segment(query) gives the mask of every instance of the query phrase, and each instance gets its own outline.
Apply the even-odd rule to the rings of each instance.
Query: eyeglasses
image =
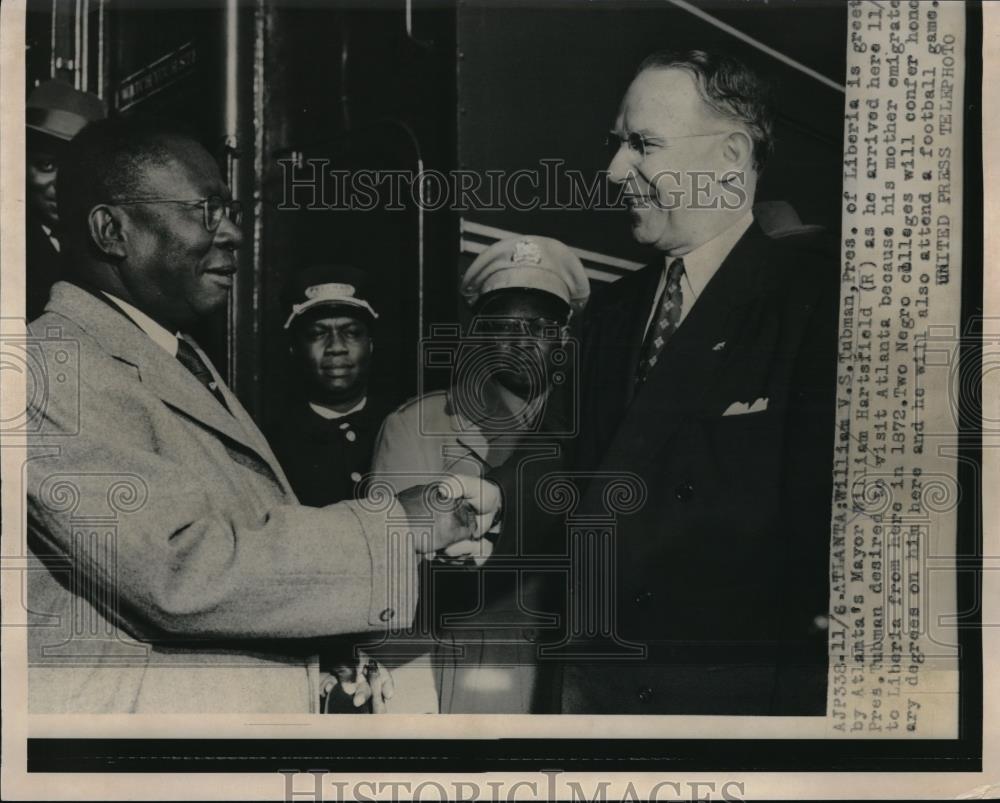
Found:
[[[629,150],[643,158],[647,155],[647,148],[649,144],[644,136],[637,132],[628,132],[623,135],[611,130],[605,137],[605,146],[611,159],[617,155],[622,146],[627,146]],[[697,134],[663,137],[664,141],[669,141],[714,136],[731,133],[731,131],[722,131]]]
[[[160,198],[138,199],[119,199],[112,202],[117,205],[133,205],[167,203],[175,203],[192,207],[201,206],[203,211],[203,222],[206,229],[210,232],[215,232],[220,225],[224,215],[235,225],[239,226],[242,221],[242,203],[235,200],[227,200],[219,196],[213,196],[202,199],[176,199]]]
[[[562,337],[565,329],[565,324],[560,321],[543,317],[532,318],[510,317],[480,317],[475,322],[473,328],[473,334],[477,336],[514,338],[528,336],[541,340],[557,340]]]

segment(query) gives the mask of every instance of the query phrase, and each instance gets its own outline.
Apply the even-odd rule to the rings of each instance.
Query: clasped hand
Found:
[[[398,499],[414,529],[420,536],[415,546],[418,552],[427,555],[441,552],[452,558],[467,555],[480,562],[490,555],[489,541],[482,541],[484,535],[494,527],[494,521],[500,507],[501,495],[498,486],[484,478],[465,475],[447,474],[436,483],[410,488],[399,493]]]

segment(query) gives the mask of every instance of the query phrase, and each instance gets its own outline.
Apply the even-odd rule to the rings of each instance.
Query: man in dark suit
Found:
[[[590,316],[584,338],[581,433],[577,467],[595,474],[584,489],[579,515],[597,517],[609,513],[608,483],[622,477],[645,502],[615,519],[608,581],[598,586],[583,573],[572,585],[570,611],[611,610],[611,623],[598,643],[583,635],[589,628],[569,615],[570,641],[555,651],[565,656],[557,705],[563,713],[743,714],[824,714],[826,702],[826,633],[837,296],[837,264],[815,243],[767,237],[754,221],[752,211],[757,181],[771,146],[771,119],[762,84],[744,65],[728,57],[693,51],[656,54],[643,62],[623,100],[611,136],[610,180],[622,184],[635,239],[661,253],[648,267],[616,283]]]
[[[58,214],[55,191],[58,163],[66,143],[90,121],[104,119],[106,112],[104,102],[95,95],[78,90],[60,80],[43,82],[30,93],[26,105],[26,298],[26,318],[31,321],[43,312],[52,285],[63,276],[58,235]]]

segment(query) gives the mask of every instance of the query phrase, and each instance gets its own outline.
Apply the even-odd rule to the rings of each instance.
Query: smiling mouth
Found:
[[[224,267],[217,267],[205,269],[204,273],[221,283],[228,284],[232,284],[233,277],[236,273],[236,266],[226,266]]]
[[[631,217],[637,219],[645,213],[653,208],[652,202],[647,199],[630,197],[626,202],[625,207]]]

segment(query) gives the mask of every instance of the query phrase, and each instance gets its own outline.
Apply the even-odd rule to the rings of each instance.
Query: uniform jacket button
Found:
[[[690,501],[694,495],[694,487],[691,481],[688,480],[681,483],[674,489],[674,493],[677,500],[684,502]]]
[[[391,608],[387,608],[380,613],[379,618],[382,622],[387,622],[394,618],[396,612]]]
[[[637,695],[640,702],[645,703],[650,702],[653,696],[653,689],[649,687],[645,687],[640,689]]]

